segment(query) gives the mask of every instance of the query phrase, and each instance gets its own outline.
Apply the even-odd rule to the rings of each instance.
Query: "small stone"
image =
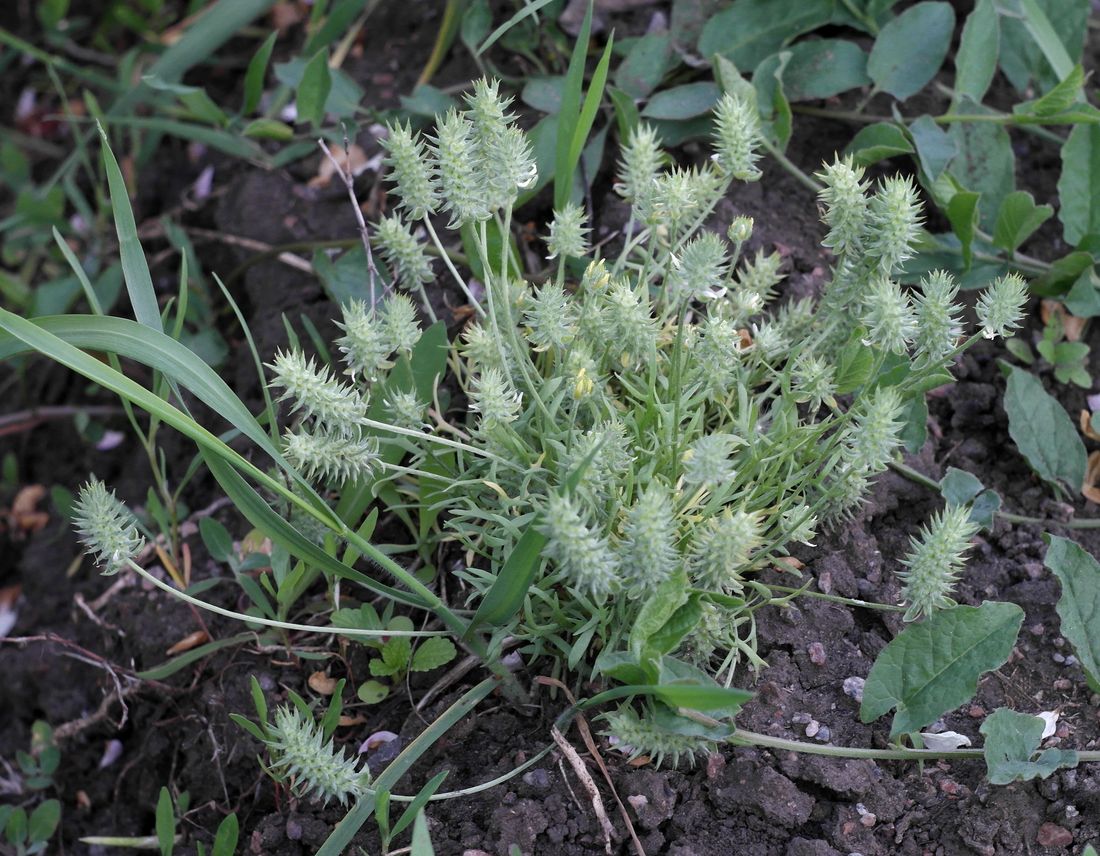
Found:
[[[814,737],[817,741],[824,743],[830,742],[831,734],[830,729],[826,725],[821,725],[817,733]]]
[[[524,774],[522,778],[525,784],[538,789],[543,790],[550,787],[550,779],[547,770],[540,768],[536,768]]]
[[[858,702],[862,702],[863,695],[865,684],[865,679],[857,676],[853,676],[844,679],[842,687],[844,694]]]
[[[1054,645],[1058,648],[1062,648],[1066,645],[1066,641],[1064,637],[1058,636],[1053,641]]]
[[[985,709],[979,705],[971,705],[968,711],[968,715],[972,718],[977,719],[981,719],[985,717],[986,713]]]
[[[812,722],[812,717],[809,713],[799,712],[793,715],[791,719],[792,723],[797,724],[806,724]]]
[[[825,649],[822,643],[818,642],[813,642],[808,647],[809,658],[812,664],[819,667],[824,666],[827,661],[827,657]]]
[[[875,814],[871,813],[867,813],[861,817],[860,822],[865,828],[871,828],[877,823],[877,818]]]
[[[821,726],[816,720],[811,719],[809,723],[806,726],[805,731],[805,735],[812,738],[816,736],[820,730]]]
[[[945,794],[949,796],[953,796],[957,794],[959,790],[959,784],[950,778],[943,778],[939,784],[940,790]]]
[[[301,840],[303,832],[302,827],[300,822],[294,818],[292,818],[287,821],[286,828],[286,835],[289,840],[293,841],[297,841]]]
[[[1069,679],[1060,678],[1053,681],[1052,685],[1055,690],[1066,691],[1072,689],[1072,683]]]
[[[1074,666],[1078,664],[1078,659],[1073,655],[1069,655],[1065,657],[1065,665],[1070,666]]]
[[[1036,623],[1028,627],[1028,631],[1035,636],[1042,636],[1045,631],[1045,626],[1041,623]]]
[[[1052,659],[1057,663],[1062,664],[1066,664],[1066,657],[1059,653],[1052,654]]]
[[[1050,848],[1065,848],[1073,844],[1073,836],[1072,832],[1054,823],[1047,822],[1042,824],[1038,831],[1037,842],[1040,846]]]
[[[826,570],[821,572],[818,576],[817,584],[820,591],[826,594],[830,594],[832,590],[832,579],[831,572]]]

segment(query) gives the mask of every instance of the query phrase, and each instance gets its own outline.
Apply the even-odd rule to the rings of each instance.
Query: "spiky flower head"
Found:
[[[374,241],[386,263],[390,268],[396,282],[403,288],[409,289],[414,288],[433,279],[432,263],[423,246],[417,239],[410,228],[398,214],[393,214],[380,220],[375,226]]]
[[[857,403],[852,425],[846,435],[847,461],[858,470],[870,474],[881,472],[887,465],[900,442],[899,435],[902,425],[899,420],[902,410],[902,402],[894,387],[880,387],[872,392],[861,395]]]
[[[932,519],[927,527],[922,527],[919,537],[911,537],[911,550],[902,561],[907,569],[899,574],[903,582],[902,601],[908,608],[902,618],[906,621],[913,621],[923,616],[930,616],[935,610],[953,607],[955,603],[951,596],[965,560],[964,556],[979,526],[971,520],[968,506],[953,506],[943,510]]]
[[[537,352],[552,349],[562,350],[574,340],[577,330],[577,310],[572,299],[567,296],[562,286],[552,281],[540,288],[523,315],[527,325],[526,336]]]
[[[938,363],[952,353],[964,329],[958,315],[962,309],[954,302],[960,288],[952,276],[944,271],[935,271],[924,278],[915,297],[915,310],[917,329],[915,341],[919,359],[926,364]]]
[[[576,503],[568,497],[552,493],[548,498],[539,529],[548,539],[545,553],[572,585],[596,600],[601,600],[617,589],[619,564],[606,538],[587,524]]]
[[[826,522],[835,523],[849,519],[865,504],[870,485],[868,470],[850,461],[843,461],[828,481],[825,489],[828,497],[825,513]]]
[[[730,269],[726,242],[717,234],[706,230],[684,244],[678,255],[672,257],[672,267],[666,286],[673,299],[701,301],[714,298],[723,293],[726,275]]]
[[[767,254],[761,249],[751,261],[746,261],[737,273],[737,292],[747,294],[757,295],[761,308],[773,298],[775,287],[783,280],[784,275],[779,273],[783,258],[776,252]]]
[[[692,578],[700,587],[719,592],[740,592],[743,587],[742,573],[752,554],[762,543],[762,534],[759,514],[727,508],[698,527],[693,535],[690,547],[688,563]]]
[[[601,314],[599,318],[601,336],[608,345],[618,350],[621,364],[625,367],[635,365],[651,356],[656,346],[657,322],[653,315],[649,298],[644,289],[634,289],[624,280],[618,280],[612,284],[604,297]]]
[[[393,193],[400,199],[399,207],[403,208],[410,220],[420,220],[437,210],[439,203],[439,194],[431,158],[419,133],[412,132],[411,125],[398,124],[387,126],[388,135],[379,141],[382,147],[388,154],[383,163],[390,168],[388,178],[394,185]]]
[[[411,353],[421,337],[421,331],[418,321],[416,308],[411,299],[403,294],[389,294],[383,302],[381,309],[381,318],[387,344],[391,350],[401,353]]]
[[[735,244],[739,246],[749,240],[752,235],[754,227],[754,221],[752,217],[744,215],[738,215],[730,224],[727,230],[727,237]]]
[[[656,130],[646,123],[639,123],[629,133],[626,143],[622,148],[616,191],[629,201],[636,202],[647,198],[652,193],[655,181],[667,158],[660,145]]]
[[[918,235],[922,221],[920,204],[916,188],[911,178],[895,176],[883,179],[869,204],[867,253],[878,260],[880,272],[888,277],[895,268],[914,254],[912,246]]]
[[[86,552],[92,555],[104,575],[115,575],[139,554],[144,546],[144,539],[138,531],[134,515],[101,480],[93,478],[80,489],[78,499],[73,508],[73,523]]]
[[[755,165],[760,156],[757,150],[761,136],[757,111],[754,105],[736,95],[725,93],[715,107],[715,159],[721,168],[735,178],[745,181],[756,181],[762,173]]]
[[[269,385],[286,390],[277,400],[293,402],[292,412],[301,411],[304,418],[314,418],[318,423],[331,431],[347,435],[355,432],[365,417],[366,404],[358,390],[348,385],[342,384],[332,377],[328,368],[316,367],[312,358],[307,359],[301,351],[293,349],[277,353],[273,364],[267,366],[275,373]]]
[[[586,214],[582,206],[567,202],[563,209],[554,211],[554,218],[550,225],[550,232],[546,240],[549,251],[548,260],[559,257],[583,257],[588,253],[587,235],[590,230],[585,225]]]
[[[676,234],[682,224],[689,223],[698,215],[717,200],[722,184],[722,177],[712,169],[694,167],[689,169],[677,166],[671,170],[658,175],[649,198],[650,206],[645,212],[643,219],[651,225],[662,226]]]
[[[866,195],[868,183],[863,180],[864,172],[863,167],[855,167],[850,156],[823,167],[823,171],[816,176],[825,184],[819,195],[823,207],[822,220],[830,229],[822,244],[832,249],[836,255],[861,253],[868,221],[868,201]]]
[[[489,325],[480,323],[470,323],[461,334],[460,352],[467,360],[472,370],[481,370],[493,367],[500,369],[506,368],[502,363],[502,355],[493,331]],[[506,351],[503,359],[508,359],[508,368],[512,366],[511,354]]]
[[[630,581],[629,588],[635,594],[645,591],[667,579],[680,562],[676,547],[676,522],[669,491],[658,482],[651,482],[626,512],[619,552],[625,578]]]
[[[990,287],[983,292],[975,307],[978,321],[982,328],[982,335],[986,338],[1004,337],[1011,331],[1017,328],[1023,316],[1023,308],[1027,300],[1027,283],[1017,274],[1011,273],[997,279]]]
[[[376,439],[368,437],[333,433],[322,428],[316,431],[288,431],[284,436],[284,454],[289,464],[311,481],[338,484],[357,479],[366,479],[373,474],[380,461]]]
[[[780,512],[780,527],[785,533],[789,541],[813,546],[813,539],[816,535],[817,518],[805,503],[797,503]]]
[[[770,363],[785,355],[791,345],[791,341],[781,324],[777,323],[773,320],[753,324],[751,336],[752,342],[751,354],[758,360],[765,363]]]
[[[355,760],[346,757],[343,749],[337,748],[331,739],[326,740],[323,727],[310,717],[305,717],[296,707],[280,706],[274,713],[274,723],[266,725],[267,747],[272,760],[272,769],[281,776],[291,780],[292,791],[299,797],[309,796],[326,804],[334,798],[343,806],[351,799],[357,799],[365,793],[372,780],[367,768],[359,769]]]
[[[374,381],[381,371],[391,365],[388,359],[393,350],[391,338],[381,315],[369,307],[365,301],[353,300],[341,307],[343,321],[336,323],[345,334],[334,341],[343,357],[348,375],[368,381]]]
[[[671,759],[671,766],[676,768],[685,757],[693,767],[696,755],[714,752],[717,742],[703,734],[687,734],[684,729],[675,730],[663,727],[652,714],[642,717],[627,703],[616,710],[602,715],[607,727],[600,733],[613,740],[614,744],[629,755],[631,760],[645,756],[651,758],[658,769],[666,760]]]
[[[388,391],[384,399],[384,405],[389,415],[390,421],[396,426],[412,430],[421,430],[426,426],[425,413],[427,407],[418,397],[414,391],[395,388]]]
[[[743,342],[742,333],[730,319],[715,314],[707,317],[699,328],[700,338],[695,350],[698,359],[693,361],[703,382],[713,393],[724,394],[730,389],[737,376],[742,356]]]
[[[918,333],[917,318],[910,300],[897,283],[885,277],[878,277],[872,282],[869,294],[865,297],[865,311],[862,319],[868,330],[865,344],[877,346],[885,351],[902,355],[908,353],[908,347]]]
[[[470,394],[470,409],[480,414],[480,428],[484,430],[514,422],[518,417],[521,409],[522,397],[513,387],[497,367],[487,367],[474,379]]]
[[[515,117],[506,111],[512,99],[500,96],[499,81],[482,78],[475,82],[473,92],[467,96],[468,112],[472,125],[479,170],[487,191],[487,201],[490,209],[502,208],[513,203],[519,189],[531,186],[538,177],[531,148],[521,129],[511,124]]]
[[[695,440],[684,454],[682,460],[684,481],[689,485],[716,488],[732,480],[736,473],[731,457],[733,450],[743,442],[736,436],[724,433],[715,433],[701,436]]]
[[[472,123],[452,108],[437,123],[435,136],[432,140],[431,146],[436,162],[444,210],[451,214],[449,228],[456,228],[466,223],[487,219],[492,214],[480,166],[480,159]]]
[[[836,391],[835,377],[832,367],[824,360],[807,352],[802,352],[797,357],[792,368],[792,388],[796,401],[808,404],[811,412],[815,412],[827,401],[831,406],[835,406],[834,395]]]

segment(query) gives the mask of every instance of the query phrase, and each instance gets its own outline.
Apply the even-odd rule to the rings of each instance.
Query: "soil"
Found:
[[[132,673],[165,662],[168,648],[203,626],[187,606],[131,578],[104,579],[89,572],[62,517],[51,507],[48,526],[23,538],[0,532],[0,587],[22,586],[12,635],[34,640],[0,647],[0,759],[27,748],[36,718],[64,732],[56,789],[64,808],[58,854],[111,853],[78,842],[85,835],[148,835],[153,831],[156,795],[163,784],[191,795],[180,829],[203,841],[228,811],[239,813],[243,854],[313,854],[344,814],[337,805],[325,809],[276,789],[255,763],[259,745],[229,720],[228,713],[252,714],[248,676],[255,676],[273,705],[290,689],[315,698],[306,681],[318,669],[338,677],[366,675],[366,657],[354,645],[316,662],[247,644],[225,648],[158,682],[135,680]],[[691,768],[635,768],[598,737],[598,745],[646,853],[676,856],[887,854],[1075,854],[1100,837],[1100,767],[1084,765],[1040,781],[991,788],[979,761],[917,765],[836,759],[748,749],[726,749]],[[838,746],[885,747],[888,722],[860,723],[853,679],[866,676],[877,653],[901,630],[896,615],[803,598],[791,609],[760,614],[759,647],[769,669],[740,679],[757,693],[737,721],[751,731]],[[1045,744],[1094,750],[1100,742],[1100,707],[1058,631],[1057,583],[1043,566],[1041,528],[1000,523],[979,538],[959,591],[961,603],[1008,599],[1026,609],[1024,628],[1008,664],[983,678],[974,701],[944,717],[942,726],[976,740],[983,716],[1003,704],[1024,712],[1060,711],[1059,732]],[[433,803],[427,815],[438,854],[597,854],[605,852],[600,827],[582,786],[557,750],[522,775],[480,794]],[[970,471],[1000,493],[1011,512],[1064,520],[1067,511],[1031,473],[1008,438],[998,348],[984,345],[968,353],[956,368],[957,382],[930,397],[930,440],[908,464],[937,480],[949,465]],[[859,517],[797,554],[820,590],[865,600],[896,601],[898,563],[910,537],[940,504],[932,491],[887,473]],[[219,163],[221,199],[189,214],[190,223],[265,242],[355,237],[355,226],[342,189],[303,190],[307,169],[266,172]],[[428,751],[401,788],[411,794],[439,771],[449,771],[444,789],[461,789],[499,777],[545,748],[562,700],[541,695],[532,709],[517,709],[504,699],[490,699]],[[716,215],[723,223],[742,213],[756,219],[752,247],[777,248],[786,257],[787,295],[811,294],[825,281],[827,264],[812,194],[768,160],[762,181],[738,187]],[[21,434],[0,436],[0,456],[11,450],[19,459],[21,483],[75,488],[93,471],[137,506],[144,500],[147,464],[132,441],[99,451],[67,421],[50,421]],[[282,319],[306,315],[329,337],[333,310],[317,281],[277,261],[250,266],[233,288],[264,356],[285,342]],[[352,74],[373,84],[377,107],[411,88],[410,56],[426,57],[435,26],[417,18],[423,11],[387,7]],[[459,684],[420,713],[411,708],[435,675],[375,706],[348,706],[362,720],[337,732],[338,742],[353,749],[369,735],[386,730],[399,735],[367,756],[377,772],[466,688]],[[35,361],[9,408],[100,400],[61,370]],[[809,171],[845,145],[849,127],[798,116],[788,156]],[[224,326],[233,351],[225,375],[246,401],[258,400],[258,382],[229,319]],[[199,247],[206,270],[232,271],[249,253],[213,243]],[[600,785],[616,835],[614,853],[634,853],[610,789]],[[1042,159],[1020,185],[1052,197],[1056,172]],[[186,496],[192,509],[207,509],[218,498],[212,484],[199,478]],[[196,580],[225,574],[191,537]],[[217,640],[241,631],[231,622],[204,614],[205,626]],[[176,203],[169,196],[142,201],[141,221]],[[373,821],[355,839],[366,853],[380,852]],[[600,194],[596,222],[614,223],[617,202]],[[441,71],[442,80],[460,80],[475,73],[458,59]],[[1075,414],[1084,393],[1050,385]],[[1100,555],[1100,533],[1068,533]],[[224,509],[214,512],[238,536],[243,522]],[[1035,239],[1025,250],[1049,258],[1057,248]],[[241,608],[222,585],[205,596]],[[169,439],[169,454],[186,463],[191,451]],[[1078,516],[1097,516],[1097,507],[1079,501]],[[363,197],[370,193],[370,173],[359,180]],[[108,417],[108,427],[126,430],[122,419]],[[575,730],[565,736],[582,748]]]

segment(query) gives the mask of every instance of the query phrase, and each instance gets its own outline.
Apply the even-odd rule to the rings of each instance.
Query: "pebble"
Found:
[[[791,719],[792,723],[797,724],[806,724],[812,722],[812,716],[808,713],[800,712],[794,714]]]
[[[977,719],[985,718],[986,714],[985,709],[979,705],[971,705],[968,711],[968,715],[972,718]]]
[[[817,741],[824,743],[828,743],[831,737],[831,732],[828,726],[821,725],[816,735],[814,736]]]
[[[857,676],[852,676],[844,679],[842,687],[844,694],[858,702],[862,702],[865,683],[865,679]]]
[[[1065,848],[1069,846],[1073,843],[1073,834],[1065,828],[1053,823],[1048,822],[1042,824],[1039,829],[1036,841],[1041,847],[1056,848]]]
[[[1054,689],[1062,691],[1070,690],[1072,687],[1072,683],[1069,679],[1059,678],[1054,681],[1052,685]]]
[[[805,732],[805,736],[813,738],[818,734],[822,726],[815,720],[811,719],[809,723],[806,725]]]
[[[827,657],[825,649],[822,643],[818,642],[813,642],[808,647],[809,659],[813,665],[820,667],[825,665],[827,661]]]
[[[950,796],[958,794],[959,789],[959,784],[950,778],[943,778],[939,784],[940,790],[945,794]]]
[[[1066,664],[1066,657],[1059,653],[1052,654],[1052,659],[1057,663],[1062,664]]]
[[[1070,655],[1065,657],[1065,665],[1070,666],[1074,666],[1078,664],[1078,660],[1075,655]]]
[[[546,789],[550,787],[550,779],[547,770],[540,768],[536,768],[524,774],[522,778],[525,784],[538,789]]]
[[[1041,623],[1037,623],[1029,626],[1028,630],[1032,635],[1037,636],[1042,636],[1045,631],[1045,626]]]

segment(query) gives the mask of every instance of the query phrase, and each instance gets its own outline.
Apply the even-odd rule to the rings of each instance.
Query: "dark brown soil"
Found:
[[[338,676],[366,674],[365,657],[352,647],[323,663],[248,644],[217,652],[160,683],[133,681],[129,674],[164,662],[168,648],[200,626],[190,609],[148,586],[126,580],[99,604],[94,603],[114,583],[72,563],[78,551],[64,521],[51,509],[50,525],[20,542],[0,533],[0,586],[22,585],[14,636],[66,638],[0,647],[0,759],[26,748],[36,718],[67,730],[56,788],[65,810],[57,853],[107,853],[77,842],[83,834],[149,835],[160,786],[190,792],[192,809],[180,828],[205,841],[222,816],[236,810],[242,824],[241,853],[313,854],[342,815],[277,791],[256,765],[258,745],[227,718],[230,712],[252,714],[247,681],[254,674],[274,704],[291,688],[313,698],[306,679],[318,668]],[[600,739],[600,748],[646,853],[677,856],[887,854],[1075,854],[1100,837],[1100,769],[1090,765],[1058,773],[1046,781],[991,788],[978,762],[917,766],[737,749],[704,760],[694,769],[632,768]],[[901,628],[893,615],[804,598],[792,609],[761,614],[758,643],[769,667],[759,678],[741,677],[757,694],[738,720],[744,729],[841,746],[885,746],[886,724],[863,725],[845,679],[865,677],[877,653]],[[1001,524],[980,538],[961,586],[961,602],[1015,601],[1028,612],[1016,650],[1006,666],[982,679],[975,701],[944,717],[944,727],[976,738],[983,716],[1002,704],[1023,711],[1060,710],[1059,743],[1090,750],[1100,742],[1100,711],[1058,630],[1057,584],[1043,567],[1041,529]],[[599,854],[604,839],[583,788],[556,752],[522,775],[479,795],[433,803],[428,815],[437,854]],[[1065,512],[1032,475],[1008,438],[996,347],[969,352],[956,369],[957,383],[931,398],[931,440],[909,464],[937,480],[948,465],[968,470],[999,491],[1012,512],[1056,519]],[[863,515],[798,554],[821,590],[868,600],[896,600],[898,558],[939,500],[929,490],[890,473],[880,480]],[[355,237],[354,223],[341,190],[304,191],[303,172],[266,173],[227,166],[225,195],[195,217],[225,233],[267,242]],[[431,749],[401,789],[409,794],[442,769],[450,772],[444,790],[464,789],[504,774],[545,747],[561,701],[542,696],[536,709],[517,710],[503,699],[490,700]],[[717,217],[754,216],[755,242],[787,257],[787,292],[801,297],[822,284],[826,263],[812,194],[769,161],[761,182],[737,188]],[[124,499],[142,504],[148,466],[131,440],[111,451],[98,452],[63,420],[0,438],[0,454],[17,453],[22,482],[76,488],[90,471],[118,486]],[[276,261],[251,266],[233,287],[265,357],[284,342],[282,313],[295,322],[304,312],[329,336],[333,311],[316,281]],[[436,25],[412,20],[420,9],[387,13],[355,74],[392,97],[408,89]],[[387,729],[401,737],[368,757],[375,772],[463,691],[459,686],[418,715],[404,692],[375,707],[350,706],[365,721],[338,731],[338,741],[353,749],[370,733]],[[84,400],[86,387],[55,368],[36,361],[8,409]],[[809,172],[846,143],[850,128],[800,116],[788,155]],[[247,401],[259,395],[255,374],[227,320],[233,348],[225,375]],[[248,254],[209,246],[202,253],[210,269],[226,273]],[[1055,176],[1043,159],[1020,184],[1052,196]],[[620,854],[633,852],[609,789],[602,787]],[[196,579],[225,574],[191,537]],[[217,499],[212,484],[199,480],[186,499],[200,510]],[[231,622],[203,616],[215,639],[240,632]],[[380,851],[372,821],[356,840],[368,853]],[[1082,394],[1051,385],[1075,413]],[[227,583],[206,595],[227,604],[237,590]],[[239,537],[245,523],[223,510],[218,516]],[[127,694],[126,723],[116,702],[115,676]],[[1100,552],[1100,535],[1074,534],[1094,554]],[[613,223],[616,203],[610,196],[598,205]],[[1097,507],[1077,505],[1078,515],[1095,516]],[[450,80],[473,73],[452,67]],[[1060,837],[1072,845],[1042,847]],[[191,453],[178,443],[179,461]]]

